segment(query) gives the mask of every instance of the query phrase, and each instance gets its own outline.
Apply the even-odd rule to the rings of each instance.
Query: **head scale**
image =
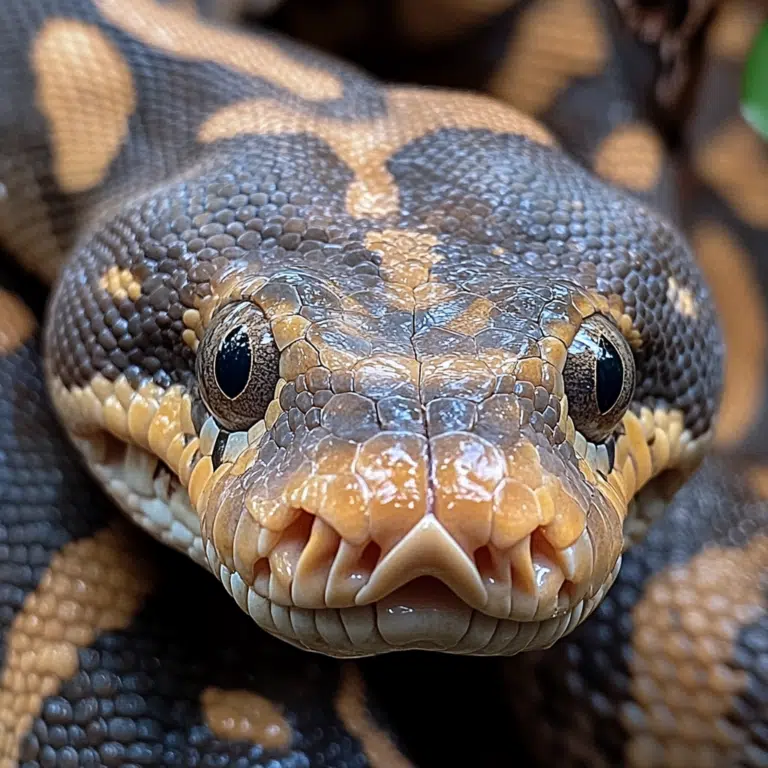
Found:
[[[684,241],[669,224],[634,200],[596,181],[556,151],[510,135],[448,131],[407,147],[392,165],[405,214],[386,223],[356,220],[315,192],[306,159],[264,170],[265,151],[257,141],[226,160],[232,171],[185,183],[131,211],[84,247],[58,288],[50,334],[52,392],[75,434],[90,435],[90,463],[114,488],[135,470],[137,450],[170,466],[164,502],[198,539],[188,544],[262,627],[294,643],[336,655],[361,655],[412,647],[478,654],[508,654],[549,645],[584,619],[606,593],[617,571],[624,540],[641,535],[658,496],[670,492],[697,463],[710,436],[720,387],[721,342],[706,289]],[[126,319],[115,356],[78,308],[92,303]],[[99,420],[99,429],[134,445],[121,458],[96,441],[83,413]],[[108,253],[98,243],[127,233],[130,242]],[[148,527],[159,525],[145,507],[132,514]],[[257,185],[268,171],[277,181],[264,193]],[[156,535],[177,545],[169,525]],[[180,512],[185,491],[195,516]],[[436,158],[426,180],[421,158]],[[128,294],[132,279],[141,286],[138,299]],[[286,189],[309,189],[288,199]]]

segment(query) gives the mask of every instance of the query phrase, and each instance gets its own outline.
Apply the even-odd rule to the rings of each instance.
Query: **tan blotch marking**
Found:
[[[742,61],[746,56],[752,44],[754,38],[764,20],[765,13],[760,3],[751,2],[747,0],[731,0],[722,4],[712,26],[707,39],[707,48],[709,53],[722,57]]]
[[[294,110],[271,100],[248,100],[221,109],[202,125],[198,137],[203,143],[248,134],[263,135],[309,133],[327,142],[340,159],[350,167],[356,176],[347,193],[346,207],[351,216],[372,217],[396,214],[399,208],[399,192],[385,164],[396,151],[415,139],[441,128],[482,129],[519,134],[546,145],[554,143],[551,135],[537,122],[485,96],[444,91],[400,88],[389,90],[387,94],[388,108],[386,116],[378,119],[358,122],[317,116]]]
[[[397,7],[398,21],[401,32],[409,40],[419,43],[432,43],[447,40],[470,27],[479,24],[515,4],[518,0],[418,0],[400,0]]]
[[[757,536],[745,549],[712,547],[703,551],[686,564],[670,567],[657,575],[647,584],[643,598],[633,609],[633,653],[630,660],[631,690],[635,702],[623,706],[622,721],[630,736],[626,752],[629,766],[648,768],[676,765],[734,765],[748,736],[728,721],[734,698],[744,690],[747,682],[746,672],[733,668],[733,645],[742,627],[756,621],[766,609],[764,597],[768,570],[768,536]]]
[[[745,437],[758,415],[763,399],[766,358],[768,318],[749,254],[743,250],[731,234],[719,224],[703,223],[695,229],[692,238],[696,254],[714,298],[726,344],[726,353],[723,396],[716,433],[716,441],[720,446],[733,445]]]
[[[44,699],[57,693],[62,682],[73,677],[78,669],[78,650],[91,644],[101,632],[123,629],[130,623],[151,587],[148,564],[137,562],[137,552],[125,545],[131,534],[121,528],[101,530],[91,538],[66,544],[54,557],[35,591],[27,596],[7,635],[6,654],[0,684],[0,768],[10,768],[18,763],[20,740],[29,730],[35,717],[39,715]]]
[[[521,18],[500,66],[489,82],[490,92],[529,114],[540,114],[572,78],[596,74],[603,66],[608,54],[608,48],[597,10],[589,0],[546,0],[532,4]]]
[[[369,232],[365,238],[365,247],[371,251],[380,251],[382,255],[381,269],[382,277],[391,282],[402,283],[412,289],[429,281],[430,268],[440,260],[440,256],[432,253],[432,248],[439,242],[433,235],[404,230],[385,230],[381,232]]]
[[[44,25],[32,46],[32,65],[37,78],[37,105],[49,122],[56,180],[63,191],[73,193],[88,190],[102,181],[128,133],[128,120],[136,105],[136,95],[130,70],[119,51],[98,27],[67,19],[52,19]]]
[[[448,322],[443,326],[446,330],[468,336],[473,336],[485,329],[491,327],[491,315],[496,306],[493,302],[481,297],[479,297],[472,302],[467,309],[459,315]]]
[[[686,317],[697,317],[698,309],[697,303],[690,289],[681,286],[674,277],[668,278],[667,293],[667,298],[674,306],[679,313]]]
[[[367,708],[363,678],[355,664],[347,663],[342,666],[340,687],[334,702],[336,713],[350,734],[360,742],[372,768],[414,768],[413,764],[401,753],[386,733],[373,721]]]
[[[702,177],[727,200],[730,206],[751,225],[763,228],[768,227],[768,153],[760,137],[739,117],[734,117],[698,151],[694,159],[697,168]]]
[[[43,279],[47,283],[53,282],[65,257],[53,232],[51,219],[44,200],[36,169],[32,163],[26,162],[22,152],[14,152],[5,146],[4,156],[13,155],[12,163],[4,173],[3,183],[7,184],[7,189],[0,189],[0,236],[5,246],[25,269]]]
[[[277,706],[266,698],[248,690],[225,690],[210,686],[202,693],[201,700],[205,722],[216,737],[223,740],[246,741],[259,745],[269,750],[286,750],[290,748],[293,737],[291,726],[285,719]]]
[[[35,319],[31,312],[19,298],[10,292],[0,289],[0,354],[6,355],[12,353],[24,344],[32,335],[36,326]]]
[[[276,45],[261,37],[242,34],[222,28],[202,24],[185,12],[173,7],[164,7],[151,0],[95,0],[96,5],[109,22],[148,45],[178,56],[199,61],[209,61],[245,74],[261,78],[308,100],[318,101],[338,99],[343,95],[343,85],[338,77],[322,69],[311,67],[289,56]]]
[[[661,175],[663,159],[663,146],[658,135],[651,126],[641,123],[629,123],[619,127],[603,140],[597,149],[594,161],[594,169],[597,174],[608,181],[637,192],[648,192],[656,186]]]
[[[121,269],[116,266],[112,266],[108,270],[102,277],[100,281],[101,288],[107,291],[118,301],[128,298],[135,302],[141,295],[141,284],[128,269]]]
[[[746,473],[749,485],[756,494],[763,500],[768,500],[768,466],[762,466],[758,465],[749,468]]]

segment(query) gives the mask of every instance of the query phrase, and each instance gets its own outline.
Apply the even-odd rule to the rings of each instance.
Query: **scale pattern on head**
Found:
[[[312,647],[352,654],[414,644],[479,652],[509,652],[550,641],[580,620],[605,591],[620,555],[627,503],[638,488],[666,468],[694,463],[714,412],[720,376],[707,360],[720,341],[703,287],[685,245],[672,228],[631,199],[601,185],[557,151],[518,135],[451,129],[424,136],[393,155],[387,166],[399,189],[401,211],[380,221],[348,215],[344,195],[354,177],[325,144],[310,136],[248,137],[218,144],[206,174],[168,187],[105,224],[79,251],[59,285],[50,326],[50,365],[55,394],[76,434],[95,425],[156,455],[178,475],[199,515],[209,564],[243,606],[265,627]],[[92,462],[126,464],[103,439]],[[444,609],[439,631],[420,609],[433,602]],[[391,608],[404,602],[423,618],[415,624]]]
[[[623,543],[640,537],[658,505],[698,461],[710,437],[720,386],[721,342],[709,298],[686,245],[674,228],[635,199],[600,183],[562,153],[539,125],[485,97],[410,89],[382,89],[344,72],[362,106],[357,117],[350,89],[340,86],[338,106],[291,97],[280,102],[251,90],[243,100],[214,108],[198,122],[197,142],[171,180],[111,208],[81,241],[55,289],[47,335],[48,380],[57,409],[98,477],[135,521],[213,571],[240,605],[264,628],[294,643],[336,655],[360,655],[410,647],[501,655],[549,645],[584,619],[601,600],[618,570]],[[122,189],[141,189],[148,170],[137,169]]]

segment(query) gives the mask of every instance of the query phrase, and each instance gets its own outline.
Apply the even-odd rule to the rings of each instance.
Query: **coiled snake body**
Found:
[[[5,663],[0,689],[0,752],[7,765],[242,765],[465,764],[493,764],[512,748],[500,742],[506,712],[523,726],[515,744],[543,764],[728,764],[766,757],[760,705],[731,712],[760,659],[729,667],[728,650],[743,624],[764,641],[765,510],[720,462],[689,481],[712,441],[722,381],[723,348],[712,299],[683,235],[652,205],[599,179],[566,154],[547,128],[500,102],[475,93],[379,84],[353,68],[270,34],[249,35],[200,23],[186,12],[146,0],[7,3],[0,9],[2,105],[0,236],[23,269],[54,285],[46,316],[42,358],[21,331],[25,311],[6,293],[9,356],[2,361],[8,498]],[[45,415],[41,370],[58,420],[111,501],[166,547],[158,550],[106,512],[109,504],[78,475],[78,463]],[[474,687],[499,722],[487,738],[446,736],[450,721],[475,722],[469,691]],[[466,688],[447,707],[437,683],[453,679]],[[630,577],[609,593],[628,546]],[[8,287],[30,291],[9,264]],[[448,655],[387,654],[395,650],[446,651]],[[630,610],[639,634],[630,657]],[[327,657],[375,657],[355,664]]]

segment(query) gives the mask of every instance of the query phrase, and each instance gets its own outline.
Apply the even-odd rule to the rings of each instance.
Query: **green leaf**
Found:
[[[757,35],[746,61],[742,80],[741,111],[744,118],[764,139],[768,139],[768,23],[765,23]]]

